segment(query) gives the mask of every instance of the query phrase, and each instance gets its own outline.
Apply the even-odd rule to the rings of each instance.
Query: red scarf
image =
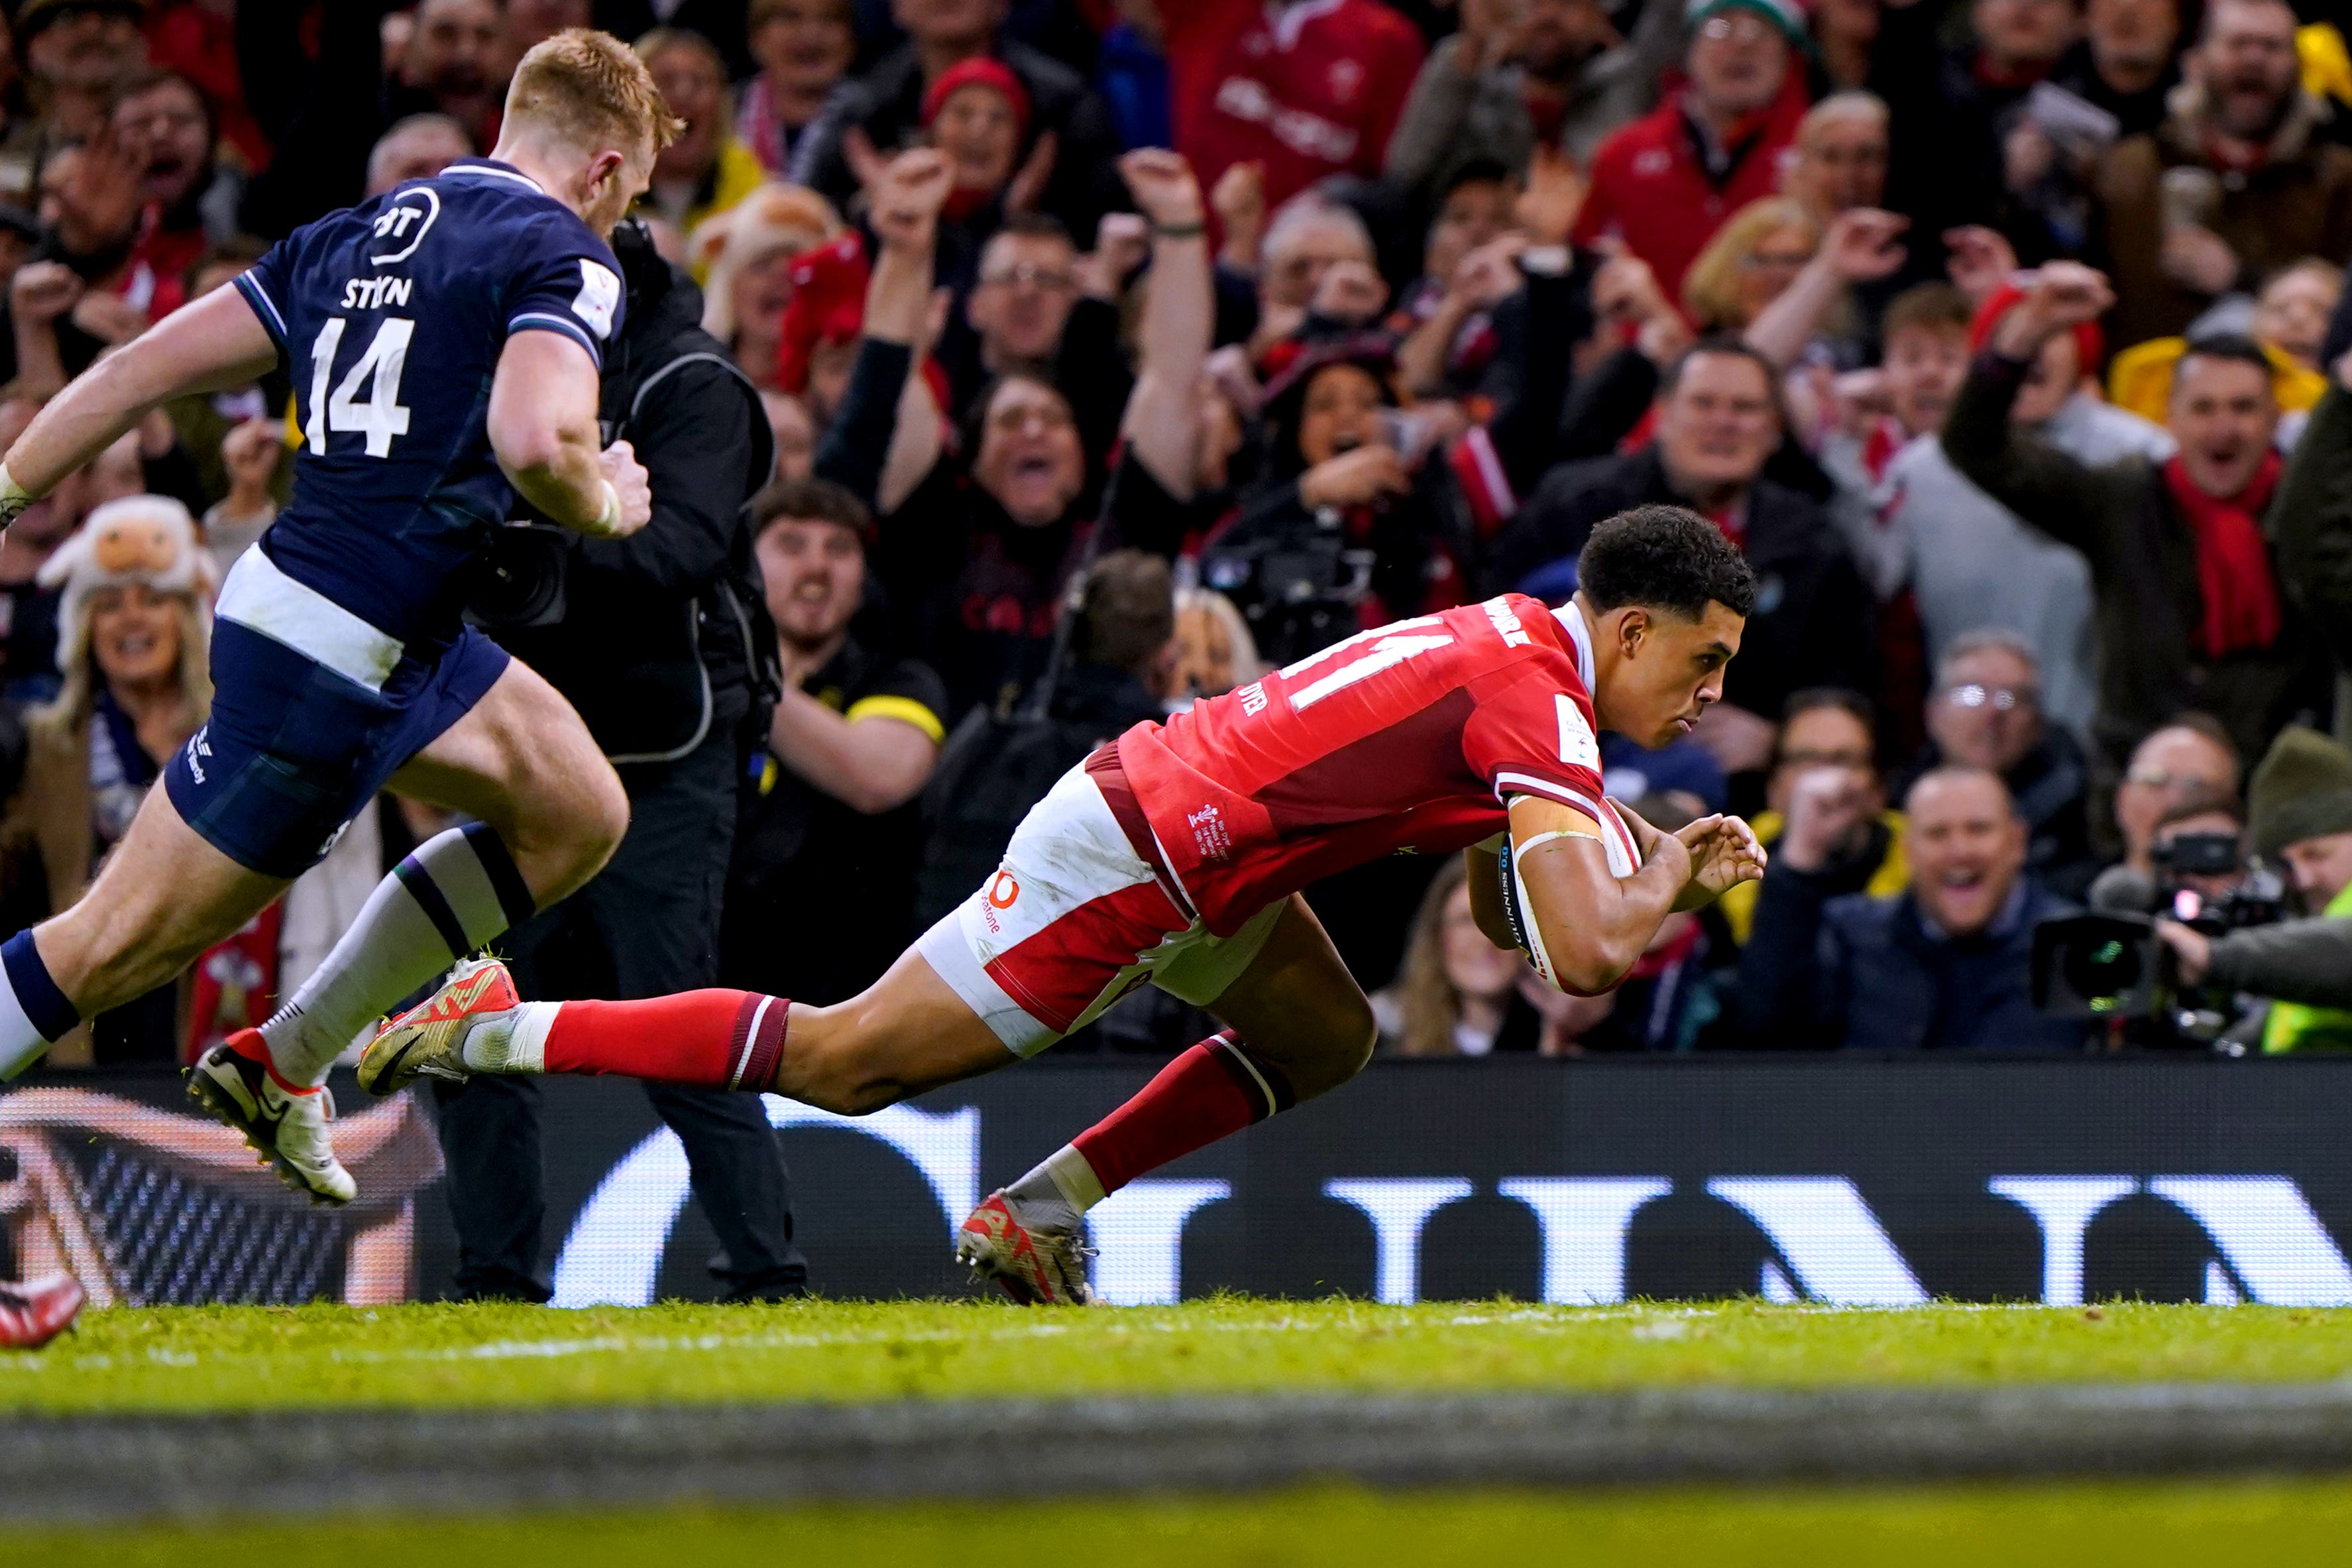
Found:
[[[2209,129],[2201,138],[2205,160],[2219,171],[2249,175],[2262,168],[2269,162],[2271,144],[2268,141],[2252,143],[2224,139]]]
[[[947,222],[959,223],[966,221],[983,209],[995,198],[998,190],[989,187],[971,187],[960,185],[951,188],[940,214]]]
[[[2195,638],[2198,652],[2210,660],[2237,652],[2267,647],[2275,642],[2283,626],[2280,599],[2260,520],[2277,487],[2284,464],[2275,451],[2267,454],[2248,487],[2233,498],[2209,497],[2191,482],[2179,456],[2169,460],[2162,471],[2170,494],[2194,535],[2203,618]]]

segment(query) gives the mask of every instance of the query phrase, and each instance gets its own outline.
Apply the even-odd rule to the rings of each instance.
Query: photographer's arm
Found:
[[[2196,944],[2181,942],[2171,931],[2198,935],[2168,921],[2158,921],[2158,930],[2179,961],[2184,980],[2270,999],[2319,1006],[2352,1009],[2352,919],[2323,917],[2285,921],[2203,940],[2205,961],[2200,966],[2190,957]]]

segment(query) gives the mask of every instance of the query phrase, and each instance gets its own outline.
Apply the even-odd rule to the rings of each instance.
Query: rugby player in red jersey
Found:
[[[1034,1055],[1148,980],[1228,1026],[1175,1059],[1132,1100],[974,1211],[959,1232],[958,1254],[1023,1301],[1087,1300],[1084,1211],[1139,1175],[1349,1079],[1365,1066],[1377,1038],[1371,1007],[1299,893],[1316,880],[1386,854],[1467,852],[1480,927],[1499,945],[1521,944],[1545,981],[1586,994],[1617,984],[1672,910],[1691,909],[1761,873],[1764,853],[1738,818],[1707,816],[1670,836],[1602,797],[1596,731],[1608,727],[1654,747],[1689,731],[1720,691],[1755,595],[1750,568],[1716,526],[1680,508],[1648,505],[1602,522],[1580,556],[1580,593],[1559,611],[1514,594],[1367,631],[1161,723],[1138,724],[1064,776],[1017,828],[999,870],[856,999],[823,1008],[726,989],[633,1002],[522,1003],[493,962],[467,964],[429,1002],[387,1024],[362,1056],[362,1084],[385,1094],[425,1075],[459,1080],[477,1073],[604,1073],[778,1094],[852,1115]],[[1497,858],[1508,837],[1513,875]]]

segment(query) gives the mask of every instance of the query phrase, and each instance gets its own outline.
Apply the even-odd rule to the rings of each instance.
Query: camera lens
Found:
[[[2126,994],[2141,983],[2144,972],[2141,953],[2137,945],[2119,938],[2110,937],[2078,945],[2070,945],[2063,959],[2063,969],[2068,986],[2083,998],[2095,1015],[2117,1011]]]

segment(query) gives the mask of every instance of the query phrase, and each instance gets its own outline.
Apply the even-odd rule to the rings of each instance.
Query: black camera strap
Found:
[[[1107,479],[1095,520],[1089,526],[1076,559],[1063,585],[1057,610],[1053,643],[1045,668],[1036,685],[1018,710],[1017,718],[1034,722],[1050,718],[1053,700],[1070,658],[1076,626],[1083,615],[1087,581],[1101,547],[1102,537],[1111,529],[1123,460],[1114,464]]]

